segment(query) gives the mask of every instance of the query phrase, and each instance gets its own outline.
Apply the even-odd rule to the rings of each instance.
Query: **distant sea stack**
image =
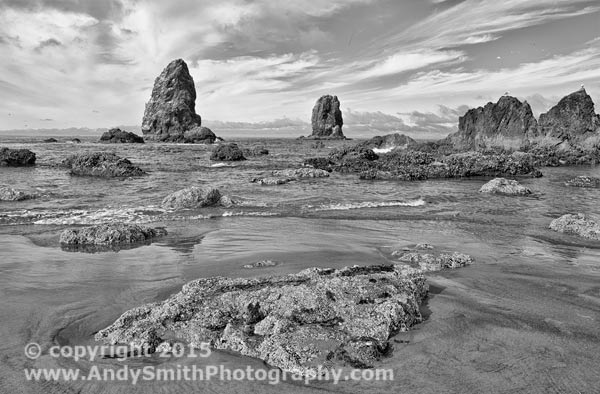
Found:
[[[553,107],[546,113],[540,115],[539,122],[540,135],[563,140],[575,141],[596,131],[600,126],[600,116],[595,113],[593,101],[583,87],[576,92],[572,93],[561,99],[557,105]]]
[[[343,121],[340,107],[340,103],[337,97],[338,96],[324,95],[317,100],[312,112],[312,135],[308,138],[317,139],[346,139],[342,132]]]
[[[506,95],[500,98],[497,103],[488,103],[483,107],[469,110],[465,115],[459,118],[459,129],[457,133],[450,135],[448,139],[454,147],[460,150],[479,150],[494,147],[498,147],[511,150],[518,150],[527,145],[530,137],[537,134],[537,122],[528,103],[520,101],[514,97]]]
[[[201,127],[201,117],[195,111],[196,92],[193,79],[185,62],[180,58],[170,63],[155,80],[150,100],[146,105],[142,125],[142,131],[146,139],[152,139],[157,141],[178,142],[185,142],[184,132]]]

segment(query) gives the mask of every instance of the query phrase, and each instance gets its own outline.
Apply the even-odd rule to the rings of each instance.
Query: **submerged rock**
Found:
[[[207,127],[196,127],[192,129],[184,132],[183,137],[183,141],[179,142],[191,143],[212,144],[217,140],[217,137],[212,130]]]
[[[271,267],[277,266],[280,263],[270,260],[262,260],[249,264],[243,265],[243,268],[248,269]]]
[[[342,115],[340,108],[340,103],[337,97],[338,96],[324,95],[317,100],[313,109],[311,122],[312,126],[312,134],[308,138],[341,139],[345,138],[342,131],[343,122]]]
[[[81,143],[81,140],[78,138],[74,138],[69,142],[74,143]]]
[[[262,146],[258,146],[254,147],[248,148],[243,149],[243,152],[244,156],[250,157],[255,156],[262,156],[269,155],[269,150],[266,148]]]
[[[134,224],[116,223],[111,224],[104,224],[81,228],[65,230],[61,233],[59,243],[68,249],[77,249],[78,247],[95,246],[104,246],[143,243],[154,238],[166,235],[167,231],[163,228],[151,228]]]
[[[419,306],[427,294],[427,286],[421,273],[407,267],[395,266],[356,267],[338,269],[311,268],[292,275],[255,278],[241,278],[235,279],[219,277],[198,279],[183,286],[182,290],[165,301],[146,305],[127,311],[110,326],[98,332],[95,338],[109,344],[121,344],[133,346],[148,346],[152,351],[164,342],[185,341],[198,348],[202,342],[209,342],[212,347],[236,352],[263,360],[270,365],[305,376],[315,374],[319,365],[327,367],[337,364],[344,364],[362,368],[370,367],[391,349],[390,338],[400,331],[405,331],[422,320]]]
[[[48,138],[43,140],[44,143],[57,143],[58,141],[57,139],[53,138]]]
[[[270,177],[267,177],[263,178],[253,178],[250,183],[256,183],[260,185],[265,185],[269,186],[285,184],[295,180],[294,178],[284,178]]]
[[[228,196],[223,196],[218,189],[206,189],[196,186],[189,187],[179,190],[170,194],[163,199],[161,206],[166,209],[181,209],[198,208],[218,205],[229,206],[233,205]]]
[[[128,177],[145,175],[145,173],[142,169],[132,164],[128,159],[122,158],[114,153],[102,152],[94,152],[90,153],[83,153],[74,155],[64,160],[63,164],[71,169],[70,173],[73,175],[103,177]]]
[[[150,100],[146,105],[142,125],[142,131],[145,137],[159,141],[183,142],[185,132],[201,126],[201,118],[195,111],[196,92],[193,79],[185,62],[181,59],[177,59],[168,64],[155,81]]]
[[[310,166],[314,168],[319,169],[325,170],[329,172],[333,172],[333,167],[336,163],[334,162],[328,158],[322,157],[315,157],[313,158],[308,158],[304,160],[303,165]]]
[[[274,177],[279,177],[295,179],[308,178],[321,178],[330,176],[329,172],[320,169],[304,167],[304,168],[291,169],[275,170],[271,172]]]
[[[578,176],[564,183],[568,186],[588,188],[595,188],[600,187],[600,178],[591,177],[585,176]]]
[[[20,149],[0,148],[0,166],[8,166],[13,167],[34,165],[36,160],[36,154],[31,151],[27,149]]]
[[[35,198],[38,197],[34,194],[29,193],[19,190],[6,186],[0,186],[0,201],[21,201]]]
[[[515,180],[510,180],[503,178],[495,178],[484,185],[480,188],[479,192],[484,193],[498,194],[513,195],[527,195],[532,193],[530,189],[522,185]]]
[[[132,132],[123,131],[119,128],[113,128],[102,134],[101,139],[100,137],[100,142],[119,143],[144,143],[144,139],[136,134]]]
[[[600,240],[600,222],[591,219],[580,213],[576,214],[567,214],[553,220],[550,225],[550,229],[558,232],[577,235],[581,237],[589,239]]]
[[[213,150],[209,160],[220,161],[241,161],[246,160],[242,151],[236,143],[227,143],[219,145]]]

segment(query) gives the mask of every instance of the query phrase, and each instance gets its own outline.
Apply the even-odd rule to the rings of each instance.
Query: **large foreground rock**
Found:
[[[532,191],[515,180],[510,180],[503,178],[495,178],[484,185],[480,188],[479,192],[484,193],[494,194],[513,195],[527,195],[532,194]]]
[[[216,161],[239,161],[246,160],[242,151],[237,144],[233,143],[225,143],[217,146],[212,152],[210,159]]]
[[[580,213],[576,214],[570,214],[564,215],[552,221],[549,227],[553,230],[558,232],[577,235],[581,237],[589,239],[600,240],[600,223]]]
[[[114,153],[100,152],[93,152],[91,153],[83,153],[74,155],[64,160],[63,164],[70,168],[71,175],[106,177],[127,177],[144,175],[145,173],[142,169],[132,164],[128,159],[122,158]]]
[[[340,108],[340,103],[337,97],[338,96],[324,95],[317,100],[313,109],[311,122],[312,128],[312,135],[308,138],[339,139],[343,139],[345,138],[342,131],[343,122],[342,115]]]
[[[171,62],[156,79],[154,85],[150,99],[146,106],[142,124],[142,132],[146,138],[160,141],[183,142],[185,132],[201,126],[201,117],[196,113],[195,108],[196,93],[193,79],[190,74],[186,63],[180,58]]]
[[[12,167],[23,166],[27,166],[34,165],[36,160],[36,155],[31,151],[27,149],[12,149],[3,147],[5,148],[0,148],[0,166],[8,166]]]
[[[38,197],[34,194],[29,193],[6,186],[0,186],[0,201],[21,201],[35,198]]]
[[[537,122],[528,103],[520,101],[516,98],[507,95],[500,98],[497,103],[488,103],[483,107],[469,110],[465,115],[459,118],[459,131],[447,138],[456,149],[463,151],[468,150],[483,150],[491,148],[500,148],[512,150],[519,150],[528,145],[529,137],[537,135]]]
[[[170,194],[163,199],[161,206],[166,209],[184,209],[199,208],[219,205],[227,207],[232,205],[232,201],[226,196],[222,195],[218,189],[206,189],[196,186],[189,187],[179,190]]]
[[[143,243],[157,237],[166,235],[167,231],[163,228],[151,228],[134,224],[115,223],[113,224],[104,224],[82,228],[70,229],[65,230],[61,233],[59,241],[62,246],[75,249],[79,247],[94,246],[110,246]]]
[[[361,368],[371,367],[391,349],[390,338],[398,332],[407,330],[415,324],[421,322],[420,304],[427,294],[427,285],[421,272],[408,267],[390,266],[347,267],[342,269],[311,268],[296,274],[274,277],[232,279],[220,277],[199,279],[184,285],[181,291],[163,302],[152,303],[127,311],[110,326],[98,332],[94,338],[110,344],[121,344],[133,346],[146,346],[153,350],[164,342],[185,341],[197,348],[205,341],[216,349],[225,349],[260,359],[283,370],[304,375],[314,374],[319,365],[328,367],[339,363]]]
[[[132,132],[123,131],[119,128],[113,128],[102,134],[101,139],[100,137],[100,142],[117,143],[144,143],[144,139],[136,134]]]

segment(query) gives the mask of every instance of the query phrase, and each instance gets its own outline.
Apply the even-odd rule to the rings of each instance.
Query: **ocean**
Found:
[[[535,193],[524,197],[485,195],[477,191],[489,178],[477,178],[408,182],[359,180],[357,176],[334,173],[328,178],[308,179],[275,186],[262,186],[249,181],[273,170],[299,167],[305,158],[326,155],[332,148],[357,142],[328,141],[316,148],[313,141],[268,137],[225,137],[244,147],[265,146],[271,154],[233,163],[211,162],[209,146],[177,144],[99,144],[96,137],[82,136],[83,143],[42,143],[38,137],[3,137],[1,146],[30,149],[37,154],[37,166],[24,168],[0,168],[0,184],[37,192],[39,199],[0,203],[0,353],[0,392],[21,393],[167,393],[196,391],[218,393],[307,392],[440,393],[599,393],[600,370],[600,243],[550,231],[549,221],[567,213],[600,214],[600,189],[566,187],[565,181],[577,175],[600,176],[600,166],[542,168],[543,177],[519,180]],[[467,268],[427,274],[431,293],[423,309],[425,321],[406,333],[397,334],[392,355],[381,361],[381,367],[394,370],[394,381],[287,382],[277,385],[257,381],[141,382],[134,386],[125,382],[26,382],[22,371],[35,364],[23,354],[24,345],[35,341],[45,350],[54,345],[92,345],[94,333],[114,322],[124,311],[146,303],[163,300],[193,279],[214,276],[243,277],[292,273],[308,267],[334,267],[393,263],[392,251],[422,243],[434,244],[438,250],[471,254],[477,262]],[[150,244],[131,249],[98,253],[62,251],[58,243],[59,233],[66,228],[117,221],[166,227],[170,234]],[[149,175],[128,179],[103,179],[70,176],[58,163],[72,153],[100,150],[113,151],[146,170]],[[162,210],[159,203],[169,193],[193,185],[217,188],[237,203],[232,207],[177,211]],[[263,362],[216,350],[205,362],[236,367],[264,367]],[[42,357],[35,365],[90,369],[91,362]],[[171,365],[195,360],[164,360],[154,357],[132,361],[136,365]],[[249,270],[242,266],[262,260],[274,260],[278,265]],[[118,360],[104,359],[106,365],[120,365]]]

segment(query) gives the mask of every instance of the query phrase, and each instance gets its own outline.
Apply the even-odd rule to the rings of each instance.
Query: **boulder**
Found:
[[[36,160],[36,154],[31,151],[27,149],[20,149],[0,148],[0,166],[8,166],[13,167],[34,165]]]
[[[495,178],[484,185],[480,188],[479,192],[484,193],[496,194],[511,195],[527,195],[532,194],[530,189],[522,185],[515,180],[510,180],[503,178]]]
[[[195,127],[195,128],[185,131],[183,135],[184,141],[182,142],[189,143],[193,143],[212,144],[216,141],[217,137],[212,131],[212,130],[207,127]]]
[[[81,143],[81,140],[79,138],[75,138],[73,139],[69,142],[76,143]]]
[[[242,151],[237,144],[233,143],[227,143],[219,145],[213,150],[209,160],[218,161],[238,161],[247,160],[244,156]]]
[[[181,59],[177,59],[168,64],[161,74],[156,78],[150,99],[146,105],[142,123],[142,132],[147,139],[153,139],[158,141],[183,142],[185,132],[201,126],[201,118],[195,111],[196,92],[193,79],[190,74],[186,63]]]
[[[29,193],[19,190],[6,186],[0,186],[0,201],[21,201],[35,198],[37,195]]]
[[[103,152],[80,153],[69,157],[63,161],[63,164],[69,168],[71,175],[103,177],[125,177],[140,176],[146,174],[143,170],[131,163],[128,159],[123,158],[113,153]]]
[[[567,214],[553,220],[550,225],[550,229],[558,232],[576,235],[587,239],[600,240],[600,224],[598,221],[585,216],[584,214],[579,213],[577,214]]]
[[[600,178],[584,176],[578,176],[564,183],[568,186],[588,188],[599,188],[600,186]]]
[[[464,115],[459,118],[459,131],[449,136],[447,140],[459,151],[477,150],[485,150],[491,148],[500,148],[510,150],[519,150],[529,144],[529,137],[537,135],[537,122],[528,103],[519,101],[516,97],[502,96],[496,104],[490,102],[483,107],[471,109]]]
[[[144,139],[136,134],[132,132],[123,131],[119,128],[113,128],[102,134],[101,139],[100,137],[100,142],[117,143],[144,143]]]
[[[310,268],[295,274],[280,276],[245,278],[202,278],[184,285],[181,291],[162,302],[152,303],[127,311],[112,324],[95,335],[95,339],[113,345],[120,344],[157,350],[170,347],[163,342],[184,341],[197,348],[205,341],[215,348],[227,350],[263,360],[269,365],[304,376],[314,376],[320,366],[348,365],[357,368],[369,368],[391,351],[390,338],[400,331],[405,331],[422,320],[420,306],[428,291],[424,276],[419,271],[406,266],[381,266],[351,267],[342,269]]]
[[[218,189],[204,189],[198,186],[192,186],[174,192],[165,197],[160,205],[166,209],[189,209],[220,205],[230,206],[231,204],[229,198],[222,195]]]
[[[143,243],[150,240],[167,234],[167,231],[163,228],[151,228],[134,224],[118,223],[113,223],[73,229],[66,229],[61,233],[59,242],[65,247],[74,249],[78,247],[93,246],[105,246],[114,245]]]
[[[342,131],[343,122],[342,115],[340,108],[340,103],[337,96],[325,95],[318,99],[313,109],[311,122],[312,126],[312,134],[307,138],[328,139],[343,139],[345,138]]]
[[[57,139],[53,138],[48,138],[43,140],[44,143],[57,143],[58,141]]]
[[[553,107],[546,113],[540,115],[539,122],[540,135],[544,137],[554,138],[561,140],[577,141],[592,133],[596,133],[600,125],[600,116],[595,113],[593,101],[583,87],[578,91],[570,94],[560,100],[558,104]]]

